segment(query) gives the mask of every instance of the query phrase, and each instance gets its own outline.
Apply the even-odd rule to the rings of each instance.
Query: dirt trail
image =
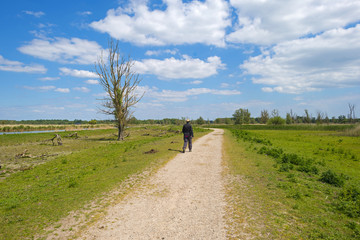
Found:
[[[95,224],[90,228],[84,231],[80,239],[197,239],[226,239],[225,222],[224,218],[225,210],[225,193],[222,175],[222,148],[223,130],[217,129],[211,133],[199,139],[194,143],[192,152],[180,153],[165,166],[158,171],[147,183],[129,195],[120,203],[109,208],[106,217]]]

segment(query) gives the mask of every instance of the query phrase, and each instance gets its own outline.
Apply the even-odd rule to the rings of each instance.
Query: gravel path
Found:
[[[90,228],[84,231],[80,239],[198,239],[226,239],[225,222],[224,218],[225,210],[225,193],[222,175],[222,150],[223,130],[217,129],[194,142],[192,152],[180,153],[165,166],[152,176],[148,182],[125,198],[122,202],[109,208],[108,213],[104,219],[98,222]]]

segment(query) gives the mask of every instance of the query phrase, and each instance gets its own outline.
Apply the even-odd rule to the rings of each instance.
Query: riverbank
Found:
[[[1,134],[5,134],[12,133],[10,134],[29,133],[45,132],[64,131],[86,130],[91,129],[110,129],[114,128],[114,124],[82,124],[60,125],[35,125],[31,124],[25,125],[10,125],[4,124],[6,125],[0,125],[0,136]]]

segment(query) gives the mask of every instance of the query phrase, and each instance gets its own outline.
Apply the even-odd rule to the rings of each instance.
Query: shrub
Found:
[[[330,170],[327,171],[322,173],[320,180],[322,182],[327,183],[333,185],[337,187],[342,187],[344,184],[344,180],[339,176],[337,174]]]
[[[345,188],[339,193],[337,201],[335,205],[336,205],[337,209],[344,213],[350,217],[360,217],[360,190],[358,187],[354,186],[349,186]]]
[[[286,123],[285,119],[284,119],[279,116],[275,116],[275,117],[269,119],[267,123],[269,125],[284,125]]]
[[[309,165],[311,164],[305,164],[307,165],[299,166],[297,169],[297,171],[303,172],[310,173],[317,175],[319,172],[318,168],[315,166]]]
[[[280,165],[279,171],[282,172],[290,172],[288,171],[293,169],[293,165],[288,163],[284,163]]]
[[[291,153],[289,154],[283,154],[281,160],[284,163],[290,163],[296,165],[303,165],[305,163],[304,159],[297,155],[298,154]]]
[[[264,154],[272,157],[276,159],[280,158],[281,154],[282,156],[283,150],[280,148],[268,148],[263,146],[263,147],[259,149],[258,153],[260,154]]]

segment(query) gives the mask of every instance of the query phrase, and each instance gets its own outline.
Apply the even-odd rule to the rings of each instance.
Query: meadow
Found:
[[[239,234],[245,223],[249,227],[245,228],[248,234],[257,236],[258,239],[360,239],[360,138],[353,134],[355,126],[325,127],[285,126],[275,129],[271,126],[248,126],[236,127],[226,127],[225,142],[225,159],[233,179],[228,193],[234,197],[230,210],[236,220],[231,224],[236,226],[233,231],[234,235]]]
[[[46,234],[45,230],[72,212],[83,208],[88,204],[114,190],[130,178],[134,179],[122,191],[126,194],[144,171],[154,171],[178,153],[182,146],[181,126],[153,126],[149,127],[132,127],[127,130],[128,136],[125,141],[116,141],[116,129],[81,131],[77,131],[77,137],[69,137],[75,132],[58,132],[62,139],[62,145],[53,144],[50,140],[55,133],[20,134],[0,135],[0,227],[0,239],[32,239]],[[208,130],[194,128],[197,137],[204,135]]]
[[[348,125],[308,125],[280,126],[248,125],[236,126],[222,126],[225,130],[223,156],[227,171],[227,205],[228,233],[229,239],[238,239],[238,237],[255,236],[255,239],[360,239],[360,148],[359,127]],[[72,212],[80,210],[86,211],[101,215],[101,208],[93,210],[87,206],[97,199],[102,199],[125,183],[125,187],[120,190],[124,196],[132,190],[138,181],[144,181],[142,173],[155,171],[176,155],[181,149],[182,143],[181,126],[153,126],[134,126],[127,130],[128,136],[125,141],[116,141],[116,129],[78,130],[76,136],[74,131],[58,132],[62,139],[62,145],[53,144],[51,140],[55,133],[36,133],[0,135],[0,239],[25,239],[42,238],[47,232],[62,227],[59,221]],[[194,127],[196,139],[211,130]],[[93,213],[84,220],[91,224]]]

